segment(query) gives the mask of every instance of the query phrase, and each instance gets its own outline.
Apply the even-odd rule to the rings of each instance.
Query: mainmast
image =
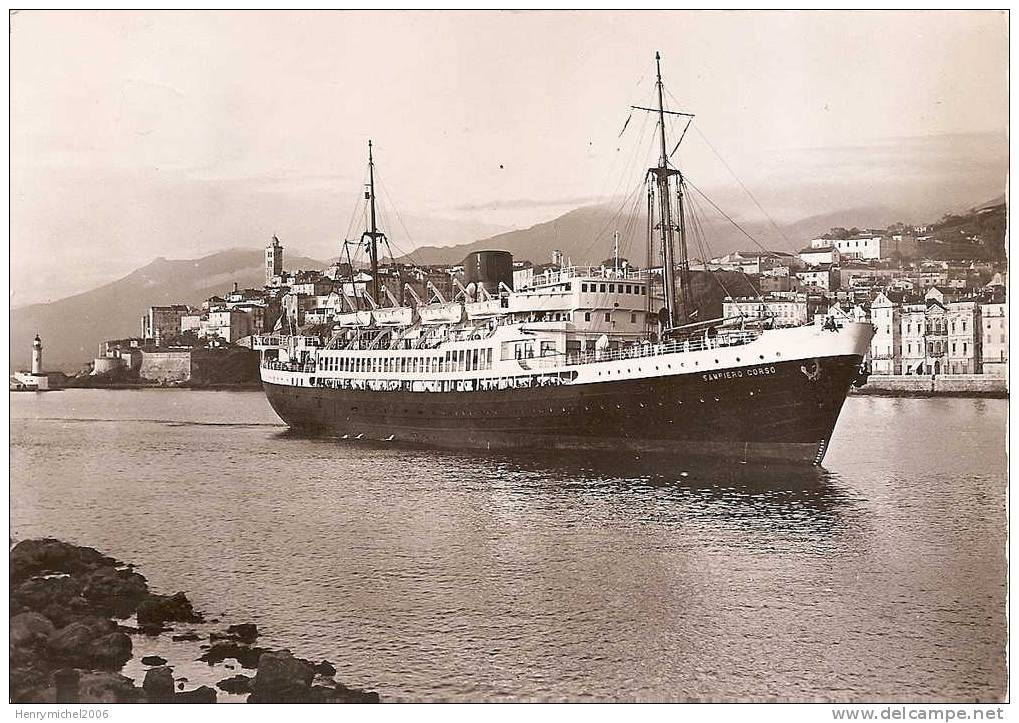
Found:
[[[693,119],[693,114],[664,110],[663,89],[660,66],[660,54],[656,52],[656,74],[657,108],[633,107],[637,109],[657,113],[658,117],[660,148],[659,164],[647,172],[655,178],[658,189],[658,199],[660,211],[660,221],[658,225],[661,232],[664,294],[667,317],[667,328],[674,328],[688,322],[693,312],[690,288],[689,262],[686,244],[682,189],[683,185],[682,173],[677,169],[669,167],[669,154],[667,148],[665,114],[684,116]],[[677,176],[677,194],[678,208],[674,217],[670,187],[671,176]],[[678,264],[676,258],[675,235],[678,230],[680,250]],[[679,269],[681,282],[678,296],[675,275],[677,265]]]

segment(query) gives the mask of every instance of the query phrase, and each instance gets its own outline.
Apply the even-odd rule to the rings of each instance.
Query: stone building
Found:
[[[983,338],[981,332],[981,308],[979,303],[972,301],[959,301],[948,304],[946,318],[948,335],[947,352],[947,365],[942,368],[942,373],[959,374],[978,374],[982,373],[981,362],[981,349]]]
[[[1003,303],[981,304],[980,310],[981,318],[982,346],[981,350],[982,362],[982,373],[1002,378],[1006,376],[1008,364],[1008,329],[1007,304]]]
[[[902,373],[907,375],[924,374],[978,374],[982,372],[981,355],[982,337],[980,332],[981,322],[981,305],[974,301],[958,301],[946,303],[944,294],[934,287],[926,293],[923,303],[903,305],[901,312],[901,345]]]
[[[879,293],[871,304],[871,322],[875,328],[875,334],[871,342],[870,354],[873,373],[887,375],[902,374],[902,333],[901,308],[884,293]]]
[[[187,305],[179,304],[165,306],[151,306],[142,318],[142,338],[151,342],[156,346],[161,346],[164,342],[179,336],[182,317],[191,313],[191,309]]]

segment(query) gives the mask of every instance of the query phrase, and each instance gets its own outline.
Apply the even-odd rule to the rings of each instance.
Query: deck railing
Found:
[[[715,336],[699,336],[657,344],[644,343],[618,349],[597,350],[592,352],[564,355],[553,355],[516,359],[521,369],[527,371],[631,359],[638,359],[676,353],[688,353],[744,345],[756,340],[762,333],[758,330],[721,331]],[[304,364],[274,360],[266,360],[263,364],[263,368],[284,371],[312,373],[317,371],[315,361],[310,361]],[[439,373],[455,371],[443,369],[440,364]]]

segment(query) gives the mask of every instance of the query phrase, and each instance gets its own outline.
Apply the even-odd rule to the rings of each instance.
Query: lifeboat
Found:
[[[336,320],[341,327],[348,327],[369,326],[372,322],[373,315],[371,311],[362,310],[362,311],[351,312],[337,315]]]
[[[427,325],[450,324],[456,324],[462,321],[464,314],[464,307],[458,302],[452,302],[440,304],[432,304],[420,307],[419,312],[422,324]]]
[[[409,307],[388,307],[375,309],[373,313],[375,322],[380,326],[410,326],[413,322],[413,309]]]

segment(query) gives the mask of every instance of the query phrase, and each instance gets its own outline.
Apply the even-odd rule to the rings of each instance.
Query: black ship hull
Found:
[[[817,464],[821,462],[849,388],[859,373],[861,355],[828,356],[810,363],[787,361],[760,367],[627,380],[520,389],[462,392],[388,392],[264,384],[267,398],[278,415],[293,429],[310,434],[416,443],[450,448],[611,450],[744,461]]]

